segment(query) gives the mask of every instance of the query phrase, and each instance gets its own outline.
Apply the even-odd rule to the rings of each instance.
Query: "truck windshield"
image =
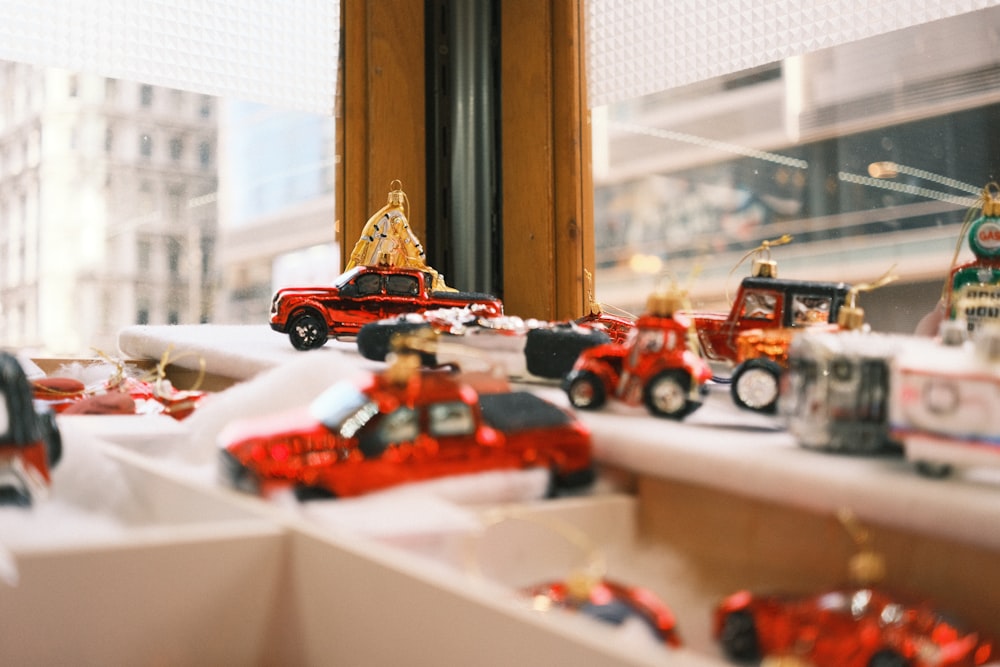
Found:
[[[377,405],[350,382],[342,382],[332,386],[314,399],[309,408],[310,414],[318,421],[331,430],[338,431],[346,437],[351,437],[357,430],[371,419],[378,411]]]

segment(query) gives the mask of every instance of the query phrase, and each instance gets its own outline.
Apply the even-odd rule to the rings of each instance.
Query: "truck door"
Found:
[[[743,291],[738,302],[734,304],[733,314],[726,326],[728,330],[725,339],[728,354],[731,359],[736,359],[736,339],[741,332],[751,329],[768,329],[781,327],[781,315],[783,308],[783,295],[780,291],[754,288],[748,288]]]
[[[345,318],[351,323],[346,330],[353,332],[357,330],[352,327],[359,328],[365,324],[381,318],[383,296],[383,276],[375,271],[365,271],[354,278],[348,286],[352,288],[348,294],[350,298],[341,299],[338,305],[345,311],[349,311],[350,315]]]
[[[386,287],[382,310],[382,317],[387,318],[402,314],[423,310],[423,306],[420,302],[420,281],[416,276],[405,274],[387,274],[386,279]]]

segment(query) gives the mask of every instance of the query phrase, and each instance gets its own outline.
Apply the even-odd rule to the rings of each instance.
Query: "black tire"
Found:
[[[936,462],[925,460],[920,460],[915,463],[915,470],[921,475],[928,478],[937,479],[943,479],[951,475],[953,471],[953,466],[947,463]]]
[[[252,495],[260,495],[261,486],[259,476],[249,468],[241,463],[235,456],[225,449],[220,449],[219,454],[219,466],[218,470],[221,481],[235,490]]]
[[[564,389],[571,404],[578,409],[595,410],[603,406],[606,401],[606,392],[603,382],[599,376],[589,371],[573,371],[565,377]]]
[[[678,370],[663,371],[651,378],[644,388],[643,393],[643,401],[650,413],[656,416],[674,419],[681,419],[692,411],[692,403],[690,397],[691,377],[688,373]]]
[[[317,314],[313,312],[307,312],[293,317],[288,330],[289,339],[294,348],[302,351],[314,349],[321,347],[326,343],[329,332],[325,321]]]
[[[780,380],[782,369],[776,362],[765,358],[749,359],[737,367],[732,375],[731,388],[731,393],[733,400],[739,407],[753,411],[772,414],[776,412],[780,389]]]
[[[881,649],[871,656],[866,667],[911,667],[911,662],[903,656],[891,649]]]
[[[723,623],[719,638],[720,643],[727,657],[737,661],[749,661],[758,660],[762,657],[760,653],[759,643],[754,618],[749,610],[738,610],[728,614]]]
[[[596,472],[592,466],[582,469],[566,473],[563,473],[557,470],[553,471],[553,477],[558,488],[569,490],[577,490],[589,487],[593,484],[596,478]]]
[[[26,486],[17,486],[5,484],[0,487],[0,506],[28,507],[32,506],[33,500]]]
[[[528,330],[526,338],[525,347],[525,359],[528,372],[539,377],[551,379],[561,379],[570,371],[582,351],[610,341],[610,337],[604,332],[574,325],[569,324]]]
[[[338,496],[329,489],[325,487],[317,485],[310,485],[300,484],[295,486],[293,492],[296,499],[300,502],[305,502],[317,500],[325,500],[334,499]]]
[[[63,449],[61,435],[53,412],[49,410],[44,410],[39,412],[39,422],[41,435],[44,442],[47,454],[48,466],[50,470],[58,464],[62,457],[62,453]]]
[[[548,481],[544,497],[549,499],[559,497],[563,492],[572,493],[581,491],[592,485],[596,478],[596,470],[591,467],[563,474],[556,466],[549,468]]]
[[[393,336],[412,333],[424,329],[430,329],[431,325],[425,322],[417,322],[395,321],[390,320],[374,322],[364,325],[359,331],[356,338],[356,342],[359,352],[364,358],[377,361],[384,361],[391,350]],[[421,363],[426,366],[435,366],[437,362],[435,354],[427,352],[421,352]]]

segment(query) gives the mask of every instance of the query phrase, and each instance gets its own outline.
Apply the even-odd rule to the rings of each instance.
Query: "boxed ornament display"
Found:
[[[333,659],[366,664],[412,663],[545,664],[570,660],[580,664],[728,664],[711,630],[714,605],[735,590],[813,592],[841,581],[852,546],[835,519],[838,509],[849,505],[872,530],[874,543],[887,557],[889,583],[902,584],[995,636],[999,582],[991,566],[1000,547],[991,528],[1000,510],[995,479],[982,470],[947,480],[923,480],[899,456],[849,457],[804,450],[778,425],[776,416],[738,410],[725,391],[710,391],[702,408],[681,422],[650,417],[642,407],[620,404],[580,416],[592,433],[600,479],[587,493],[545,500],[546,477],[531,472],[439,480],[352,499],[298,503],[290,493],[266,500],[226,489],[215,477],[216,435],[236,415],[262,414],[306,402],[338,378],[358,376],[380,367],[340,341],[302,355],[264,328],[140,327],[122,332],[122,347],[151,360],[193,338],[208,366],[207,381],[223,384],[185,421],[131,417],[65,417],[66,455],[54,473],[53,500],[68,492],[64,477],[89,480],[115,500],[94,507],[93,490],[69,497],[90,520],[54,543],[3,539],[20,577],[1,603],[11,636],[2,653],[17,659],[47,647],[46,657],[93,656],[92,662],[136,662],[162,655],[168,662],[193,664],[234,657],[245,663],[315,664]],[[674,613],[681,649],[666,648],[633,622],[617,626],[565,609],[536,610],[522,591],[535,583],[570,580],[581,554],[544,522],[574,525],[603,554],[607,579],[647,588]],[[107,476],[87,475],[72,459],[83,451],[117,470]],[[21,518],[33,536],[51,533],[43,505]],[[507,522],[502,531],[485,519],[498,511],[527,513],[542,520]],[[531,385],[529,391],[569,404],[558,385]],[[246,367],[255,369],[237,382],[230,378]],[[65,627],[61,636],[37,628]],[[125,524],[112,530],[100,517]]]

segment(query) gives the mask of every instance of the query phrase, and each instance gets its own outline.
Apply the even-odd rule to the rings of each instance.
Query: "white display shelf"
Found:
[[[863,521],[976,545],[1000,552],[1000,454],[997,469],[966,470],[948,479],[922,478],[902,455],[859,456],[818,452],[800,447],[775,418],[738,410],[731,401],[727,387],[715,385],[704,406],[682,422],[650,418],[643,409],[613,405],[601,412],[579,413],[594,434],[597,456],[601,462],[658,478],[683,481],[831,516],[842,508],[850,508]]]
[[[247,626],[263,628],[270,615],[284,530],[245,507],[118,459],[86,431],[63,427],[64,457],[55,471],[51,496],[29,509],[0,507],[0,542],[5,564],[0,590],[0,661],[4,664],[252,664],[264,648],[261,633],[246,633]]]
[[[118,514],[111,503],[102,508],[72,507],[80,498],[64,492],[31,510],[0,509],[0,520],[19,525],[20,537],[6,546],[16,576],[2,584],[0,660],[5,664],[181,664],[548,665],[569,662],[580,665],[719,665],[708,653],[692,649],[672,650],[655,643],[642,627],[615,628],[569,612],[534,612],[517,588],[540,577],[559,577],[578,564],[581,556],[535,522],[511,521],[495,536],[478,517],[498,510],[574,525],[609,554],[629,548],[634,532],[634,499],[617,494],[500,505],[459,504],[446,498],[464,493],[458,485],[431,485],[348,501],[327,501],[304,505],[248,497],[213,484],[171,461],[78,436],[75,419],[66,421],[67,448],[84,447],[123,480],[132,509]],[[53,520],[66,522],[61,539],[39,538]],[[76,474],[77,457],[64,460],[63,479]],[[414,524],[413,518],[428,510],[441,512],[442,516]],[[98,519],[118,524],[115,532],[105,530]],[[515,491],[535,485],[530,477]],[[376,516],[394,509],[392,518]]]
[[[853,547],[833,515],[847,506],[872,527],[876,546],[888,554],[891,581],[943,602],[985,630],[1000,635],[1000,574],[996,573],[1000,484],[987,470],[945,481],[921,479],[902,458],[829,456],[799,448],[774,419],[737,411],[724,392],[713,392],[705,406],[682,423],[648,417],[644,410],[617,405],[581,416],[592,429],[603,478],[590,495],[546,501],[535,500],[545,480],[533,473],[447,480],[355,499],[299,505],[289,498],[255,499],[220,487],[214,477],[214,435],[229,418],[300,404],[336,380],[374,367],[341,342],[311,353],[295,353],[283,336],[251,327],[218,331],[209,326],[198,348],[219,385],[241,382],[211,397],[184,423],[163,419],[59,418],[67,436],[67,458],[57,469],[52,500],[9,522],[13,509],[0,509],[1,576],[14,572],[16,581],[0,582],[0,615],[0,663],[231,664],[724,665],[710,632],[711,611],[720,597],[738,588],[812,590],[839,582]],[[568,574],[580,555],[546,521],[572,524],[607,558],[609,577],[651,588],[675,611],[685,650],[670,651],[630,628],[615,628],[570,613],[536,613],[517,591],[520,586]],[[178,342],[171,327],[142,328],[145,353],[154,358]],[[253,356],[254,345],[263,345],[261,365],[237,379],[231,349]],[[497,510],[533,517],[484,528]],[[556,386],[533,386],[554,401],[566,401]],[[225,348],[228,362],[213,365],[213,350]],[[183,341],[197,332],[184,327]]]

